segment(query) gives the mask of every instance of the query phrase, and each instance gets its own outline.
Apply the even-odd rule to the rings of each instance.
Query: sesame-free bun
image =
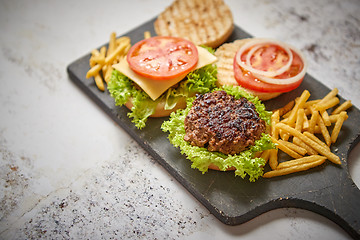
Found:
[[[203,45],[214,48],[222,44],[231,34],[234,27],[232,14],[228,6],[224,2],[223,0],[176,0],[159,15],[154,24],[156,34],[160,36],[171,36],[184,38],[191,41],[196,45]]]
[[[233,63],[236,53],[244,44],[251,39],[242,39],[240,40],[236,40],[230,43],[226,43],[222,45],[216,50],[215,55],[218,59],[216,63],[218,72],[217,75],[218,79],[217,83],[219,86],[230,85],[239,86],[239,85],[234,76],[234,72]],[[276,97],[280,95],[280,92],[260,92],[248,89],[242,88],[252,94],[256,96],[261,100],[268,100]]]
[[[174,112],[179,109],[183,109],[186,108],[186,99],[184,98],[180,98],[173,109],[169,110],[165,110],[165,101],[160,101],[156,108],[155,112],[149,117],[165,117],[170,115],[172,111],[173,112]],[[133,105],[132,102],[132,99],[129,100],[129,101],[125,103],[125,105],[130,111]]]

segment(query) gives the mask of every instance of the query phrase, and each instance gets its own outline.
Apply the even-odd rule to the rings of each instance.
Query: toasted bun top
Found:
[[[234,74],[233,63],[236,53],[244,44],[251,39],[240,39],[242,40],[237,40],[231,43],[227,43],[222,45],[216,50],[215,55],[218,59],[216,64],[218,73],[217,74],[218,79],[217,84],[220,86],[226,85],[230,85],[239,86],[238,82],[235,79]],[[256,96],[261,100],[268,100],[276,97],[282,94],[278,92],[268,93],[260,92],[248,89],[243,89]]]
[[[231,34],[233,30],[233,19],[232,14],[228,6],[221,0],[176,0],[159,15],[154,24],[155,31],[157,35],[182,37],[191,41],[197,45],[204,45],[215,48],[223,43]]]

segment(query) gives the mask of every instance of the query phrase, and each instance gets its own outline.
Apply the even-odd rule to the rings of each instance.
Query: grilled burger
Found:
[[[171,114],[169,121],[165,121],[162,126],[163,131],[169,132],[169,140],[175,147],[179,147],[188,159],[192,161],[192,167],[197,169],[204,173],[210,169],[225,171],[228,170],[235,170],[235,174],[244,178],[247,174],[250,181],[255,181],[258,177],[262,176],[265,160],[257,157],[262,151],[274,148],[269,135],[266,132],[266,126],[270,121],[271,112],[266,111],[264,105],[255,97],[245,92],[238,87],[227,86],[209,93],[199,94],[195,97],[189,100],[186,109],[177,111]]]

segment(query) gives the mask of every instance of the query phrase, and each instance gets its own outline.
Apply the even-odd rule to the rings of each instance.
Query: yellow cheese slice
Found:
[[[156,100],[159,97],[168,89],[172,86],[179,82],[186,77],[187,74],[178,77],[170,80],[162,81],[150,79],[139,75],[132,71],[128,64],[125,57],[118,63],[113,65],[112,67],[120,72],[126,76],[133,81],[141,88],[150,96],[152,100]],[[197,47],[199,58],[195,69],[198,69],[207,65],[213,63],[218,59],[210,53],[205,49],[201,47]]]

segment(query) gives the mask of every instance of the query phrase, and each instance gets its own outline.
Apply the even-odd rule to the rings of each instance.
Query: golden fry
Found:
[[[272,138],[273,144],[274,142],[277,146],[277,148],[281,150],[290,156],[294,158],[301,158],[302,156],[291,149],[285,145],[284,146],[283,141],[274,139],[275,138]]]
[[[93,77],[98,74],[102,67],[102,65],[98,64],[94,66],[87,72],[86,77],[87,78]]]
[[[308,108],[313,105],[318,103],[322,100],[320,99],[316,99],[318,100],[313,100],[307,101],[304,105],[304,109]]]
[[[297,100],[294,107],[291,111],[291,113],[289,117],[287,118],[289,119],[287,123],[288,125],[293,126],[295,122],[296,118],[296,115],[299,108],[303,108],[303,107],[305,103],[308,99],[310,96],[310,95],[309,91],[305,90],[304,90],[300,97],[298,101]]]
[[[105,88],[104,85],[102,77],[101,78],[100,74],[97,74],[94,76],[95,82],[99,90],[104,91]]]
[[[327,148],[330,152],[330,149],[328,145],[327,145],[313,134],[308,132],[303,132],[304,135],[317,143],[325,148]]]
[[[105,62],[106,64],[111,63],[113,62],[116,56],[126,49],[126,48],[130,43],[130,39],[123,39],[125,40],[120,43],[120,44],[110,55],[106,57]]]
[[[318,119],[318,124],[320,128],[322,134],[324,138],[327,145],[328,146],[332,145],[331,144],[330,134],[329,133],[322,118],[320,116]]]
[[[310,155],[312,156],[308,156],[301,158],[292,160],[283,162],[278,165],[277,169],[287,168],[290,167],[303,164],[312,162],[320,160],[326,160],[326,157],[318,155]]]
[[[98,57],[99,55],[100,57],[100,53],[97,49],[93,49],[91,52],[91,56],[89,60],[89,64],[91,68],[92,67],[96,65],[96,61],[95,63],[94,58]]]
[[[91,51],[91,55],[94,56],[95,56],[95,57],[100,55],[100,53],[98,49],[94,49]]]
[[[262,158],[267,162],[269,158],[270,152],[269,151],[271,150],[266,150],[264,151],[263,151],[260,157]]]
[[[331,152],[328,147],[324,147],[318,143],[306,136],[302,133],[287,125],[282,123],[277,123],[276,126],[277,127],[280,129],[282,129],[288,132],[295,137],[297,137],[307,144],[313,148],[319,153],[325,156],[331,161],[336,164],[341,164],[340,158],[336,155]]]
[[[315,161],[308,163],[307,163],[300,165],[296,165],[291,167],[273,170],[265,173],[263,176],[265,178],[270,178],[272,177],[285,175],[293,173],[307,170],[311,168],[313,168],[320,165],[325,162],[325,159],[321,159],[316,161]]]
[[[326,110],[324,111],[322,111],[321,114],[320,114],[324,122],[325,126],[331,126],[331,123],[330,118]]]
[[[339,89],[335,88],[329,92],[322,100],[321,98],[321,101],[316,104],[320,104],[320,105],[326,102],[335,97],[336,97],[337,93],[338,95],[338,90]]]
[[[113,70],[112,66],[108,66],[107,70],[106,70],[104,78],[106,83],[108,83],[110,80],[111,75]]]
[[[144,39],[147,39],[151,37],[151,35],[150,31],[145,31],[144,34]]]
[[[329,118],[331,122],[332,123],[336,123],[336,122],[340,116],[340,114],[333,114],[335,115],[330,115]],[[348,116],[346,112],[344,111],[343,111],[346,115],[345,116],[345,120],[347,120]]]
[[[273,112],[278,111],[279,111],[279,116],[282,116],[290,111],[293,107],[295,103],[295,101],[293,100],[289,102],[283,107],[273,111]]]
[[[303,148],[291,142],[286,141],[282,140],[278,140],[279,142],[287,147],[292,150],[300,154],[301,155],[305,155],[307,153],[306,149]]]
[[[315,150],[308,145],[306,144],[301,140],[297,137],[294,137],[293,139],[293,143],[305,149],[306,149],[307,153],[310,155],[314,155],[318,154]]]
[[[309,124],[308,130],[310,133],[314,133],[315,126],[317,122],[317,120],[319,117],[319,112],[317,111],[313,111],[313,113],[310,119]]]
[[[273,170],[277,168],[278,162],[278,149],[270,149],[269,152],[270,150],[269,161],[269,165]]]
[[[291,137],[290,136],[287,132],[283,131],[280,130],[279,133],[281,139],[285,141],[289,141],[287,140]]]
[[[347,100],[338,107],[331,113],[332,115],[337,114],[338,114],[343,111],[345,111],[352,106],[351,100]]]
[[[309,126],[309,121],[305,113],[305,112],[304,110],[303,119],[303,128],[304,130],[308,130]]]
[[[275,124],[279,122],[279,112],[278,110],[274,112],[271,117],[271,135],[276,139],[278,139],[279,132],[278,131],[275,127]]]
[[[113,31],[110,35],[109,43],[107,51],[106,56],[108,56],[112,54],[116,47],[116,33],[114,32]]]
[[[304,109],[302,108],[300,108],[297,113],[297,116],[295,124],[295,129],[299,131],[303,131],[302,130],[304,119]]]
[[[331,142],[334,143],[335,143],[339,134],[339,133],[344,121],[346,120],[347,116],[346,112],[342,111],[340,114],[340,115],[337,121],[336,122],[331,135]]]
[[[332,98],[325,102],[321,104],[319,103],[314,106],[315,108],[316,109],[321,112],[322,111],[326,110],[337,105],[338,103],[339,105],[339,98],[335,97],[333,98]]]

